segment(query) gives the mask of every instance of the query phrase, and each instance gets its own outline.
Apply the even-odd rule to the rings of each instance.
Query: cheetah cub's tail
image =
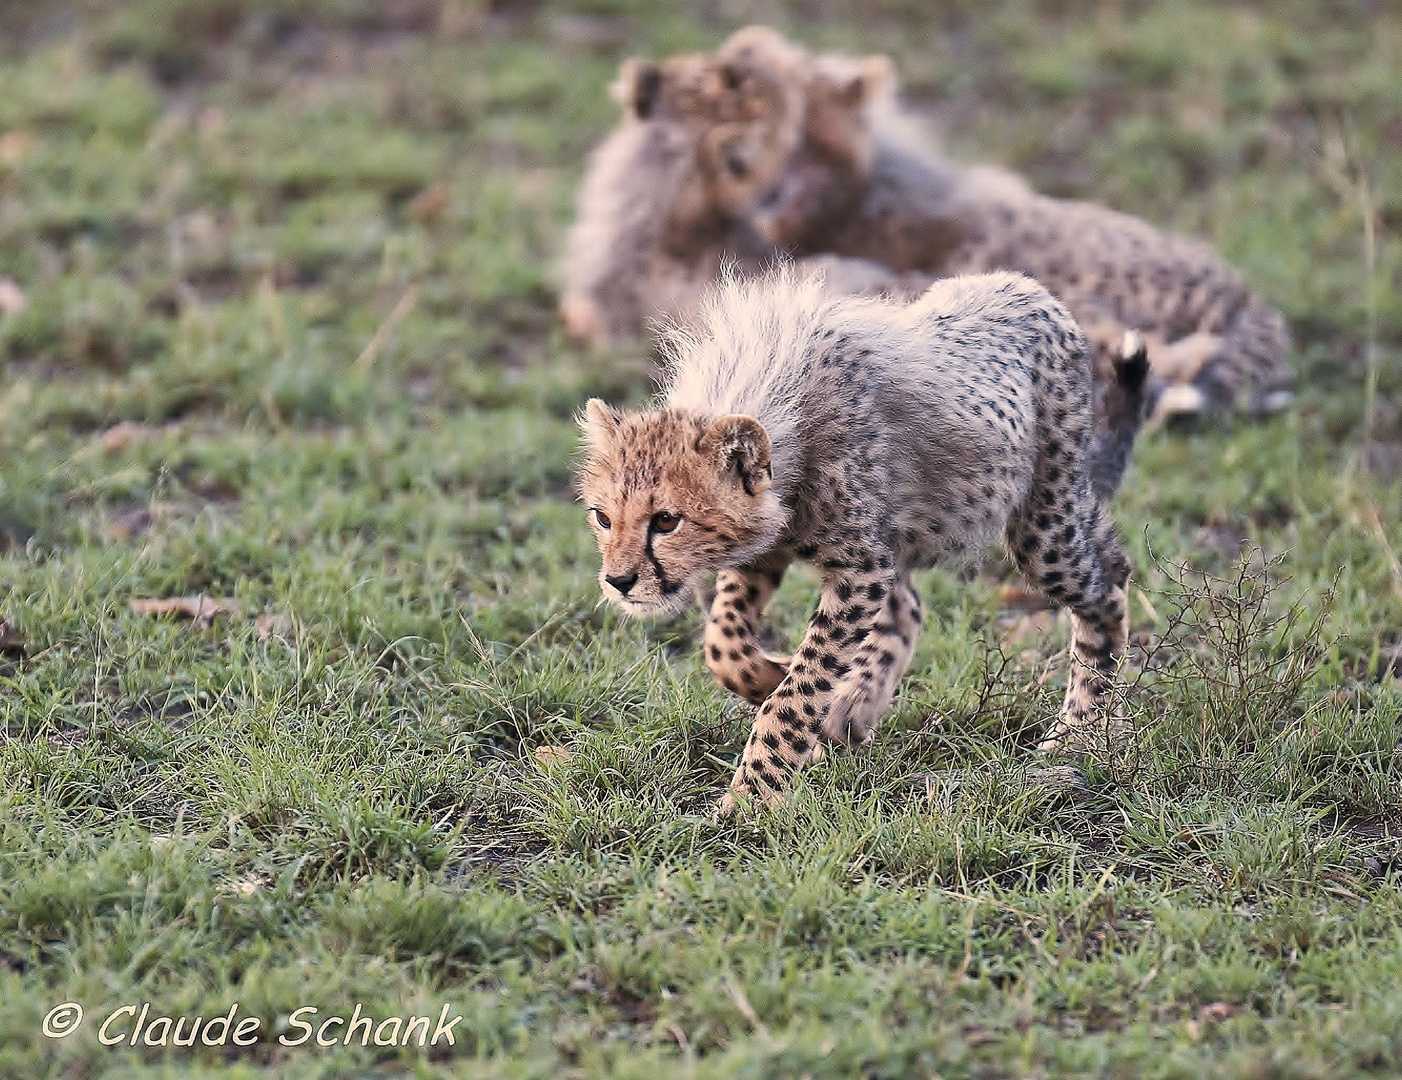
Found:
[[[1148,377],[1150,368],[1146,343],[1138,332],[1131,330],[1125,333],[1114,363],[1114,379],[1103,388],[1091,460],[1092,483],[1102,502],[1108,502],[1118,489],[1128,465],[1135,440],[1145,421],[1149,406]]]

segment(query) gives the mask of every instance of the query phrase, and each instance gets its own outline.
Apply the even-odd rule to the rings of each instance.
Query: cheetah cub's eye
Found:
[[[608,531],[611,527],[611,520],[608,515],[598,508],[593,508],[592,512],[599,527]]]
[[[659,512],[652,517],[652,527],[655,532],[665,534],[673,532],[679,525],[682,519],[679,515],[669,512]]]

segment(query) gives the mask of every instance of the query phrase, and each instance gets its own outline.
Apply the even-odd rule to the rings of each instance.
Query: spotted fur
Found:
[[[592,400],[583,419],[586,448],[579,484],[602,555],[601,586],[607,598],[635,616],[679,607],[708,573],[720,572],[704,635],[707,663],[724,685],[760,705],[723,809],[748,796],[775,797],[822,743],[870,740],[911,658],[922,614],[911,572],[977,550],[1000,534],[1029,582],[1072,613],[1072,664],[1061,718],[1042,745],[1052,750],[1079,736],[1094,720],[1126,643],[1125,590],[1130,568],[1091,477],[1092,389],[1085,337],[1065,308],[1033,280],[1008,272],[939,281],[914,303],[837,297],[790,269],[755,281],[726,281],[702,310],[697,330],[673,332],[671,377],[656,409],[624,413]],[[811,562],[822,576],[822,597],[792,658],[766,656],[757,645],[758,618],[793,560]]]

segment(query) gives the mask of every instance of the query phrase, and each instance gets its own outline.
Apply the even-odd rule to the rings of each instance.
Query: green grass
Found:
[[[562,5],[306,0],[147,0],[64,11],[30,0],[0,14],[0,274],[21,286],[28,308],[0,318],[0,611],[10,623],[0,664],[0,1076],[1319,1077],[1402,1074],[1402,690],[1387,661],[1402,634],[1402,591],[1385,549],[1402,547],[1402,21],[1388,5],[1041,4],[811,3],[669,7],[644,0],[593,0],[583,23]],[[1212,241],[1293,321],[1303,389],[1286,417],[1146,436],[1116,510],[1133,552],[1139,659],[1120,707],[1132,731],[1079,772],[1050,768],[1029,751],[1064,677],[1064,627],[1017,623],[997,608],[998,563],[922,577],[929,615],[914,667],[876,746],[811,768],[779,812],[718,826],[709,820],[749,720],[703,673],[694,618],[640,626],[599,607],[594,546],[569,495],[575,410],[590,393],[636,403],[649,393],[646,355],[587,356],[564,343],[553,312],[554,264],[586,150],[614,120],[605,89],[621,56],[711,46],[745,18],[770,20],[815,44],[895,53],[910,95],[959,154],[1007,163],[1050,192],[1097,199]],[[451,1050],[280,1047],[292,1011],[437,1016],[444,1001],[462,1018]],[[262,1041],[247,1049],[104,1047],[96,1028],[115,1007],[146,1002],[154,1015],[263,1017]],[[204,624],[134,615],[130,600],[198,594],[238,600],[242,610]],[[792,640],[817,593],[799,573],[778,598],[774,626]],[[47,1010],[73,1000],[88,1016],[68,1039],[40,1034]],[[1378,378],[1371,444],[1362,445],[1368,357]],[[1371,290],[1364,255],[1364,207],[1379,230]],[[379,354],[356,358],[412,289]]]

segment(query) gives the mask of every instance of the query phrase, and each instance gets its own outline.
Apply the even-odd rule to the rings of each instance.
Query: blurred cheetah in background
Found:
[[[600,349],[639,336],[649,320],[686,319],[725,266],[738,273],[756,273],[772,265],[784,252],[742,219],[751,190],[735,180],[745,155],[787,154],[795,149],[801,128],[794,120],[803,107],[799,82],[760,69],[748,74],[721,68],[704,54],[680,54],[659,62],[625,61],[611,92],[624,108],[620,123],[592,154],[578,194],[576,219],[567,238],[560,309],[569,335]],[[868,260],[819,255],[802,261],[806,270],[821,269],[834,291],[857,294],[896,293],[913,298],[933,280],[927,273],[899,274]]]
[[[1291,401],[1290,339],[1284,318],[1245,284],[1238,272],[1200,241],[1161,232],[1143,221],[1096,205],[1041,196],[1005,170],[956,164],[937,153],[895,104],[896,79],[887,57],[813,56],[764,26],[737,31],[717,52],[713,64],[741,86],[788,82],[802,87],[803,105],[796,109],[791,96],[771,101],[763,126],[772,138],[738,124],[712,130],[699,170],[725,170],[733,142],[744,147],[744,175],[730,174],[727,213],[746,202],[745,220],[761,236],[798,257],[822,252],[876,260],[897,273],[924,272],[939,276],[1007,268],[1033,276],[1065,303],[1090,338],[1102,378],[1108,373],[1125,330],[1138,330],[1146,341],[1162,414],[1216,412],[1236,408],[1258,413],[1278,412]]]
[[[579,484],[602,555],[601,589],[614,604],[636,616],[683,608],[704,576],[719,570],[718,589],[704,632],[707,661],[718,680],[760,706],[722,811],[744,796],[775,797],[825,740],[868,742],[912,657],[922,612],[910,572],[982,547],[1000,533],[1027,580],[1072,613],[1071,669],[1061,717],[1041,747],[1056,750],[1091,725],[1126,646],[1128,561],[1091,479],[1092,391],[1086,339],[1064,307],[1036,282],[1009,272],[938,281],[915,303],[837,297],[790,269],[760,280],[727,281],[703,307],[696,330],[670,334],[671,374],[661,403],[647,412],[620,412],[591,399],[582,418],[586,451]],[[755,640],[758,620],[791,561],[812,562],[822,577],[822,599],[791,661],[765,656]]]

